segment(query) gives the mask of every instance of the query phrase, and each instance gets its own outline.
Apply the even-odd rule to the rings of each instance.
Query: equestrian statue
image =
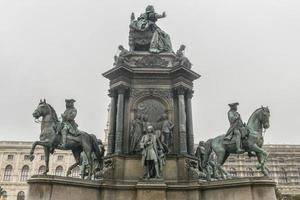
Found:
[[[70,176],[72,170],[77,166],[82,164],[81,154],[83,151],[87,158],[87,162],[89,166],[88,175],[88,179],[92,179],[91,178],[93,174],[94,165],[103,166],[104,148],[99,148],[97,139],[95,135],[87,133],[78,129],[78,126],[75,121],[75,118],[77,114],[77,111],[74,105],[75,100],[71,99],[66,99],[66,109],[62,116],[62,122],[58,118],[56,112],[52,106],[46,102],[45,98],[43,101],[41,100],[32,115],[37,123],[40,117],[42,118],[41,123],[41,127],[40,140],[33,143],[30,153],[31,162],[34,158],[34,152],[37,145],[41,145],[44,149],[46,170],[42,173],[46,175],[49,171],[49,158],[50,154],[53,154],[55,149],[66,150],[71,150],[75,159],[75,163],[68,168],[66,176]],[[81,177],[84,178],[84,175]],[[92,158],[95,157],[96,159]]]
[[[262,147],[264,142],[263,134],[270,126],[269,122],[270,112],[268,108],[262,106],[254,111],[250,117],[247,124],[244,124],[237,110],[238,103],[229,104],[230,108],[228,114],[228,118],[230,123],[230,127],[225,135],[221,135],[214,138],[208,140],[205,144],[205,148],[204,159],[202,163],[204,170],[208,164],[210,159],[210,155],[214,152],[216,156],[216,166],[221,174],[222,178],[230,178],[231,176],[224,170],[222,166],[230,154],[242,154],[247,152],[250,157],[255,155],[258,160],[257,169],[261,171],[265,176],[268,176],[269,171],[265,164],[267,160],[268,154]]]

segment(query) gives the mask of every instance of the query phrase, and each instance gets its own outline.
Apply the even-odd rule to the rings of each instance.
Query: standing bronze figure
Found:
[[[143,149],[142,154],[142,163],[144,167],[144,174],[143,178],[148,178],[146,179],[153,178],[161,178],[160,173],[162,170],[162,166],[160,166],[161,162],[161,157],[159,151],[163,150],[163,148],[160,142],[158,137],[155,135],[153,126],[148,126],[147,129],[147,134],[142,137],[140,144],[141,148]]]
[[[161,129],[162,137],[162,141],[168,148],[169,150],[172,143],[172,140],[173,136],[172,138],[173,130],[174,126],[172,122],[168,119],[168,115],[167,114],[163,114],[161,118]]]
[[[143,125],[142,116],[139,114],[137,114],[136,117],[136,119],[132,121],[132,122],[130,130],[130,153],[136,153],[140,151],[140,146],[139,144],[143,134]]]

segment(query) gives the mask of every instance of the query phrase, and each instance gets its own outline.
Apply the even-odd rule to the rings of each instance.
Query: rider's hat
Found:
[[[68,103],[72,103],[77,102],[73,99],[65,99],[65,102]]]
[[[239,103],[237,102],[228,104],[231,108],[232,107],[239,105]]]
[[[146,13],[149,13],[154,12],[154,7],[152,5],[148,5],[146,8]]]

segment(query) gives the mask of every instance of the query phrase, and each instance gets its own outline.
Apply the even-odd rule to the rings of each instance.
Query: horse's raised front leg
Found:
[[[30,151],[30,160],[33,161],[35,157],[34,154],[35,149],[37,145],[43,146],[43,147],[47,146],[48,143],[43,141],[35,141],[32,145],[32,147]]]

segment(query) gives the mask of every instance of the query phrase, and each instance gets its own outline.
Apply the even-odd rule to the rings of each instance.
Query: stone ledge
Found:
[[[99,180],[84,180],[77,178],[56,176],[52,175],[34,175],[26,182],[31,183],[59,184],[84,187],[94,188],[121,189],[128,189],[149,188],[153,189],[158,188],[164,188],[170,190],[205,190],[210,189],[225,188],[249,186],[257,186],[261,185],[274,187],[276,184],[272,179],[264,177],[244,178],[240,178],[225,180],[218,180],[209,182],[205,181],[175,182],[166,181],[162,180],[155,180],[145,181],[141,180],[137,181],[127,181]]]
[[[111,154],[113,155],[109,155],[105,156],[105,159],[108,159],[116,157],[118,158],[119,157],[126,159],[130,159],[141,160],[142,155],[141,154],[135,155],[119,154]],[[191,155],[185,154],[185,155],[173,153],[169,153],[171,154],[167,154],[167,159],[172,159],[177,158],[175,159],[182,158],[187,158],[196,159],[196,157]]]
[[[163,180],[154,180],[146,181],[142,180],[136,181],[119,181],[107,180],[91,181],[74,178],[53,176],[45,176],[37,175],[28,180],[29,186],[29,194],[28,198],[31,200],[83,200],[113,200],[111,199],[121,200],[205,200],[275,200],[275,182],[268,178],[263,177],[259,178],[240,178],[229,180],[214,181],[210,182],[190,181],[173,183],[175,182],[167,182]]]
[[[27,181],[28,184],[33,183],[59,184],[76,186],[98,188],[100,184],[100,182],[98,181],[87,180],[83,180],[79,178],[66,177],[51,175],[34,175],[29,179]]]
[[[138,182],[136,185],[136,188],[139,189],[166,189],[167,187],[166,183],[162,180],[156,180],[158,181],[152,180],[154,181],[150,180],[149,182],[145,181]]]
[[[251,186],[255,185],[256,186],[260,185],[269,186],[276,186],[276,183],[271,178],[263,177],[254,177],[252,178],[238,178],[226,180],[220,180],[208,182],[199,182],[200,189],[201,188],[206,189],[225,188],[233,187],[240,186],[238,187],[245,186]]]

